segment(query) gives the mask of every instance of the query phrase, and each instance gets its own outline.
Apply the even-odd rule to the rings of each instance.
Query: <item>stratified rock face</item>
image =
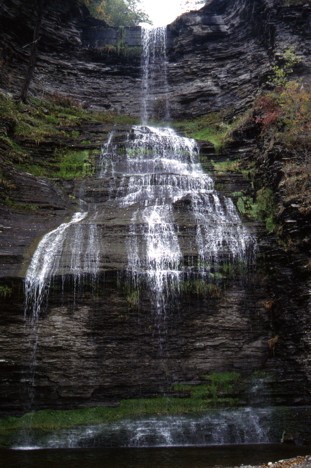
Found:
[[[68,291],[62,292],[61,283],[53,284],[49,299],[49,307],[35,328],[25,326],[21,301],[8,301],[1,313],[1,321],[4,332],[1,337],[1,374],[6,383],[1,388],[1,413],[42,408],[67,408],[111,404],[126,398],[153,397],[165,394],[174,396],[173,385],[180,382],[190,383],[203,381],[201,376],[214,372],[240,372],[244,375],[261,368],[271,361],[267,344],[269,333],[269,321],[265,310],[261,303],[265,297],[265,292],[257,282],[255,291],[250,283],[242,285],[236,282],[223,292],[220,298],[208,298],[196,293],[182,297],[169,307],[165,315],[159,316],[148,299],[148,292],[141,291],[142,297],[138,308],[126,290],[127,284],[107,274],[99,279],[95,292],[76,293],[76,298]],[[278,403],[297,402],[307,402],[305,391],[298,397],[298,389],[304,381],[303,375],[297,371],[293,381],[293,370],[289,369],[286,378],[290,385],[284,383],[277,391]],[[270,398],[269,389],[265,389],[260,399]],[[284,373],[284,364],[280,361],[280,368]],[[36,354],[33,362],[34,346]]]
[[[70,97],[81,105],[124,113],[138,115],[140,107],[140,46],[127,50],[127,45],[140,45],[140,28],[126,29],[127,37],[125,48],[118,48],[116,43],[125,45],[121,32],[113,28],[108,28],[105,23],[90,17],[87,8],[71,8],[59,1],[52,5],[48,1],[44,10],[40,39],[39,51],[36,63],[36,67],[31,86],[31,92],[37,96],[59,94]],[[25,76],[36,17],[33,13],[32,1],[8,0],[0,5],[1,44],[1,55],[4,66],[0,77],[0,87],[19,94]],[[98,40],[97,35],[104,36],[104,40]]]
[[[271,68],[289,47],[293,46],[297,54],[302,60],[298,75],[310,76],[311,61],[309,52],[311,44],[310,29],[311,7],[305,5],[291,9],[282,2],[259,0],[216,0],[209,2],[203,9],[182,16],[168,27],[168,57],[169,61],[168,72],[171,93],[170,97],[172,114],[175,118],[192,117],[217,110],[244,107],[253,102],[256,94],[269,78]]]
[[[70,203],[64,193],[59,186],[50,182],[44,178],[38,178],[17,170],[14,174],[10,173],[10,179],[15,184],[14,189],[17,203],[21,203],[21,209],[16,211],[3,206],[0,207],[1,229],[0,277],[10,278],[23,277],[25,272],[21,268],[25,259],[28,261],[33,252],[31,250],[31,245],[40,235],[58,225],[69,212]]]
[[[34,321],[28,309],[24,317],[25,300],[22,282],[17,271],[18,262],[25,270],[29,265],[31,256],[24,253],[36,233],[48,232],[70,218],[69,211],[73,209],[60,194],[60,188],[51,182],[44,188],[43,180],[31,178],[37,190],[32,190],[31,203],[45,203],[37,212],[29,215],[29,237],[25,233],[25,215],[21,223],[19,214],[11,214],[12,236],[4,229],[5,241],[13,246],[11,258],[16,264],[3,263],[1,271],[3,282],[12,289],[3,297],[0,317],[2,330],[0,342],[2,352],[0,366],[3,383],[0,388],[1,414],[12,414],[40,408],[68,408],[115,404],[125,398],[152,397],[162,395],[179,395],[173,388],[176,383],[199,383],[211,372],[239,372],[247,377],[260,369],[268,378],[266,384],[261,384],[260,396],[249,387],[239,395],[241,405],[257,404],[298,405],[309,404],[308,381],[310,366],[308,334],[309,323],[305,283],[300,284],[299,271],[264,233],[262,225],[248,223],[249,229],[257,232],[260,239],[257,263],[248,271],[241,270],[240,265],[228,264],[215,279],[181,281],[178,294],[172,290],[164,309],[159,311],[148,281],[141,281],[138,288],[129,273],[127,244],[136,205],[120,207],[120,196],[126,194],[126,181],[121,178],[122,152],[120,147],[115,153],[119,160],[119,165],[113,176],[104,172],[103,177],[65,183],[64,190],[83,198],[86,203],[95,203],[97,214],[80,226],[90,234],[88,223],[93,223],[101,243],[97,273],[71,274],[72,262],[79,268],[79,261],[68,254],[70,247],[78,238],[73,230],[68,234],[63,269],[49,285],[48,305],[41,308],[39,316]],[[174,203],[174,215],[178,224],[181,244],[187,245],[194,236],[189,220],[190,198]],[[233,175],[229,181],[222,180],[225,189],[235,192],[241,188],[241,180]],[[128,142],[127,131],[115,129],[114,139],[120,144]],[[15,201],[22,201],[28,191],[22,184]],[[279,340],[274,349],[269,349],[268,340],[279,334]],[[88,250],[82,242],[74,253]],[[59,215],[48,216],[49,207]],[[106,161],[105,150],[98,160]],[[20,229],[14,227],[19,220]]]
[[[168,79],[172,118],[192,117],[223,108],[243,108],[253,101],[259,88],[269,80],[269,73],[288,48],[294,46],[301,60],[297,74],[308,76],[311,65],[310,58],[310,21],[311,7],[307,5],[290,7],[281,1],[255,0],[213,0],[200,10],[183,15],[168,27],[167,39]],[[38,96],[46,94],[64,94],[87,106],[140,116],[141,80],[141,36],[139,27],[122,29],[108,28],[103,22],[92,19],[85,8],[68,10],[68,7],[47,5],[44,15],[36,69],[30,90]],[[26,72],[26,64],[34,26],[34,16],[27,7],[27,3],[19,0],[5,0],[0,7],[0,21],[2,33],[0,40],[0,49],[3,65],[0,81],[0,87],[16,93],[20,91],[23,76]],[[154,93],[155,106],[158,110],[158,118],[162,118],[163,95]]]
[[[273,236],[267,236],[262,225],[250,224],[251,231],[257,232],[259,241],[257,265],[246,274],[234,269],[223,278],[217,277],[205,290],[197,283],[186,282],[179,295],[173,294],[164,313],[160,316],[148,289],[142,285],[138,291],[129,280],[125,237],[129,234],[132,211],[112,206],[95,221],[101,236],[100,266],[95,279],[91,272],[79,279],[68,273],[61,279],[59,274],[50,285],[48,305],[35,323],[24,317],[24,275],[40,237],[69,220],[78,207],[69,196],[79,198],[81,190],[100,207],[116,194],[111,188],[121,175],[117,172],[99,181],[92,178],[82,182],[48,181],[9,168],[6,178],[12,186],[12,198],[17,207],[2,207],[1,239],[3,250],[0,274],[5,287],[1,290],[1,374],[4,383],[0,388],[1,413],[11,413],[46,407],[62,408],[117,403],[121,398],[154,396],[173,393],[173,384],[200,382],[203,376],[212,372],[233,371],[249,374],[260,369],[269,375],[268,384],[263,390],[261,404],[310,404],[308,383],[311,379],[309,297],[300,256],[287,256],[276,244]],[[282,52],[294,42],[303,59],[301,71],[307,70],[309,8],[288,9],[275,2],[242,0],[211,2],[199,12],[189,13],[170,26],[168,33],[168,77],[172,117],[200,115],[215,109],[244,106],[251,99],[270,68],[274,52]],[[141,75],[139,54],[133,57],[120,56],[108,45],[119,37],[115,32],[87,17],[87,11],[78,10],[63,17],[60,11],[50,10],[45,17],[36,72],[31,89],[37,96],[44,92],[65,94],[90,106],[138,115],[140,111]],[[32,41],[33,19],[24,2],[7,0],[0,5],[2,34],[0,42],[5,64],[0,86],[15,92],[20,89],[22,72],[26,69],[27,56],[22,46]],[[181,240],[193,233],[183,221],[188,219],[189,197],[174,204],[174,213],[179,224]],[[226,192],[237,192],[249,182],[233,176],[220,181]],[[140,46],[138,30],[128,31],[132,48]],[[250,147],[243,140],[235,146],[240,154],[248,154]],[[275,349],[268,349],[268,339],[279,337]],[[30,151],[43,155],[49,150],[40,146]],[[244,394],[240,404],[253,403],[252,397]],[[119,139],[127,140],[124,127],[120,132]],[[104,47],[102,56],[98,47]],[[90,134],[96,130],[90,126]]]

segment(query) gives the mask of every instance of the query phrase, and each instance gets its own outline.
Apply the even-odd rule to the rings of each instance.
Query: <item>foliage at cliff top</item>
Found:
[[[83,0],[84,4],[89,8],[93,16],[106,22],[111,26],[135,26],[142,22],[150,22],[148,15],[143,11],[140,5],[140,0]]]

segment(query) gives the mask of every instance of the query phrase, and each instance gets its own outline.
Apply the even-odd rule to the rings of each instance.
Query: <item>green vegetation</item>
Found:
[[[295,48],[296,47],[292,46],[286,50],[280,60],[283,62],[281,65],[277,65],[273,67],[274,76],[272,78],[272,82],[277,86],[284,86],[287,84],[289,76],[293,73],[293,68],[300,60],[295,53]]]
[[[280,184],[282,191],[282,199],[286,202],[300,200],[299,207],[299,212],[307,212],[310,201],[310,188],[308,184],[308,180],[311,168],[310,152],[311,148],[311,88],[309,84],[303,84],[297,81],[289,81],[288,76],[297,60],[293,49],[289,47],[284,56],[285,64],[283,68],[275,69],[274,90],[259,97],[255,103],[252,110],[239,119],[239,124],[242,128],[245,122],[252,125],[256,124],[263,147],[260,160],[266,159],[274,145],[279,145],[283,152],[283,161],[282,168],[283,178]],[[251,180],[251,194],[242,192],[234,194],[239,211],[247,216],[264,221],[268,232],[279,232],[279,227],[276,223],[278,216],[282,214],[282,205],[277,206],[276,199],[271,187],[266,186],[264,181],[258,180],[257,169],[257,161],[241,160],[212,161],[214,170],[220,174],[228,172],[239,172],[246,178]],[[229,133],[223,135],[223,142],[227,141]]]
[[[63,178],[67,179],[78,178],[86,176],[92,176],[94,172],[94,158],[98,151],[84,150],[70,150],[64,148],[57,151],[54,163],[28,164],[19,167],[26,170],[34,175],[55,178]]]
[[[110,124],[118,123],[123,124],[135,124],[137,120],[125,115],[119,115],[107,112],[91,112],[83,108],[68,96],[54,95],[45,101],[33,100],[26,104],[12,100],[0,94],[0,112],[2,120],[10,126],[9,136],[4,135],[0,136],[0,146],[4,151],[6,163],[15,165],[24,170],[38,176],[69,178],[91,176],[94,171],[94,159],[98,142],[92,143],[91,139],[81,139],[79,126],[84,122],[106,122]],[[54,148],[54,153],[45,158],[35,157],[29,149],[29,143],[34,146],[49,143],[50,148]],[[0,184],[7,192],[15,188],[4,175],[0,172]],[[80,150],[82,145],[92,148]]]
[[[179,288],[182,293],[189,294],[194,294],[200,296],[205,296],[217,299],[221,298],[221,294],[222,292],[220,286],[214,283],[207,282],[198,278],[197,280],[188,281],[184,281],[179,283]],[[210,276],[217,276],[218,273],[211,273]],[[218,276],[221,276],[220,273]]]
[[[93,16],[105,21],[111,26],[135,26],[142,22],[150,22],[148,15],[141,9],[141,0],[82,0],[90,10]]]
[[[118,40],[117,45],[107,44],[103,46],[98,49],[101,55],[101,56],[106,57],[117,55],[123,58],[124,59],[138,58],[140,59],[142,51],[141,47],[136,46],[134,47],[129,47],[127,43],[122,40]]]
[[[273,214],[281,215],[285,205],[292,201],[296,203],[299,199],[299,211],[303,213],[308,211],[311,200],[309,178],[311,167],[310,151],[311,147],[311,86],[297,81],[287,81],[284,86],[278,86],[271,92],[261,96],[255,104],[252,120],[259,126],[262,139],[270,142],[263,154],[263,158],[267,157],[272,146],[276,144],[282,148],[283,158],[282,172],[283,176],[279,186],[282,191],[283,204],[279,205],[277,214],[275,213],[276,207],[271,190],[267,188],[258,193],[260,199],[255,202],[260,205],[250,210],[245,205],[245,200],[240,200],[240,209],[252,212],[258,212],[262,219],[266,212],[266,225],[270,232],[274,227]]]
[[[69,127],[76,127],[80,125],[82,121],[86,121],[116,123],[127,123],[132,124],[137,123],[137,119],[124,115],[119,115],[108,112],[92,112],[82,107],[69,96],[55,94],[43,102],[36,99],[32,99],[29,104],[19,103],[0,94],[0,114],[3,119],[11,119],[14,124],[16,136],[23,137],[31,136],[32,140],[38,143],[45,140],[48,136],[55,135],[78,138],[79,134],[78,130],[73,128],[70,135],[65,135],[64,128]],[[17,145],[11,139],[7,139],[12,146]]]
[[[235,118],[230,121],[228,117],[230,113],[218,112],[214,112],[199,117],[190,121],[185,121],[173,124],[174,127],[181,131],[185,136],[196,139],[211,142],[214,146],[216,151],[219,152],[224,149],[225,145],[232,137],[233,132],[243,124],[249,117],[249,112]]]
[[[140,293],[139,295],[139,290],[134,290],[130,292],[129,292],[126,298],[128,305],[129,309],[132,309],[137,307],[139,303],[139,299]]]
[[[273,232],[276,227],[274,219],[276,210],[276,204],[272,190],[266,186],[258,190],[251,196],[242,192],[231,193],[236,200],[237,207],[240,213],[252,218],[261,220],[265,222],[268,233]],[[240,172],[244,178],[251,180],[253,186],[256,171],[253,163],[249,163],[247,169],[242,169],[244,163],[240,160],[226,160],[224,161],[216,162],[212,161],[214,170],[220,174],[230,172]]]
[[[14,203],[10,198],[6,198],[4,204],[9,207],[19,211],[35,211],[39,208],[35,205],[31,205]]]
[[[299,147],[310,149],[311,145],[311,89],[309,85],[303,85],[296,81],[290,81],[284,87],[278,88],[274,91],[268,94],[261,96],[255,103],[253,120],[261,127],[263,134],[273,134],[274,139],[281,142],[291,149]]]
[[[241,377],[239,373],[232,372],[230,373],[214,373],[210,375],[202,376],[209,381],[209,383],[196,386],[185,385],[179,384],[174,387],[175,390],[189,393],[194,400],[204,401],[208,401],[211,406],[217,407],[225,405],[232,406],[238,403],[238,400],[227,396],[233,392],[240,380]]]
[[[283,191],[284,200],[287,204],[290,202],[294,202],[297,198],[297,196],[305,201],[300,206],[300,212],[303,213],[305,212],[308,213],[310,209],[311,203],[310,182],[311,164],[311,160],[307,160],[303,166],[302,166],[300,162],[294,161],[290,161],[285,165],[284,170],[284,180],[280,183]]]
[[[234,172],[241,172],[241,161],[239,160],[228,160],[220,161],[216,162],[212,160],[213,167],[215,171],[219,173]]]
[[[71,427],[75,425],[103,423],[104,422],[110,422],[130,417],[141,417],[142,415],[187,413],[203,411],[211,408],[233,406],[238,403],[238,400],[229,396],[240,383],[240,375],[236,373],[217,373],[207,376],[203,376],[208,382],[201,385],[194,386],[178,384],[174,386],[174,390],[186,395],[182,397],[163,397],[147,399],[136,399],[122,400],[118,407],[99,407],[71,410],[43,410],[33,413],[28,413],[19,418],[11,416],[0,420],[0,433],[5,431],[30,427],[34,429],[49,429]]]
[[[12,288],[7,285],[0,285],[0,298],[3,298],[10,297],[13,291]]]
[[[241,213],[251,217],[265,221],[267,231],[272,233],[276,226],[274,221],[275,209],[275,205],[274,196],[272,190],[266,187],[264,187],[256,192],[255,201],[252,197],[245,195],[240,195],[237,201],[237,206],[240,212]]]

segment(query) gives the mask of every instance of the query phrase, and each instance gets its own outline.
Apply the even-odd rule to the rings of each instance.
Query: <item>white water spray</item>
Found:
[[[71,225],[78,223],[86,217],[87,213],[78,212],[74,214],[70,221],[62,224],[57,228],[45,235],[40,242],[34,254],[26,274],[25,281],[25,315],[31,310],[31,318],[36,321],[39,316],[40,310],[43,303],[47,297],[52,277],[56,274],[61,262],[63,247],[67,233]]]
[[[116,194],[115,201],[120,208],[133,211],[127,241],[128,265],[128,273],[136,287],[140,288],[145,284],[150,291],[153,304],[158,313],[164,311],[170,298],[178,293],[180,280],[187,278],[209,279],[211,270],[217,269],[220,264],[245,259],[254,247],[254,238],[243,224],[231,199],[220,195],[215,191],[214,183],[210,176],[204,172],[199,161],[199,148],[194,140],[178,136],[171,128],[158,128],[147,126],[135,126],[129,132],[125,143],[120,148],[117,140],[110,136],[108,153],[113,163],[105,162],[105,175],[115,187],[110,186],[111,192]],[[189,245],[185,245],[185,237],[189,239]],[[188,231],[189,235],[185,236],[183,231]]]
[[[143,48],[142,59],[142,104],[141,115],[142,123],[146,124],[152,119],[161,117],[162,120],[167,121],[169,118],[168,91],[167,70],[166,45],[166,26],[154,28],[147,27],[142,27],[142,44]]]

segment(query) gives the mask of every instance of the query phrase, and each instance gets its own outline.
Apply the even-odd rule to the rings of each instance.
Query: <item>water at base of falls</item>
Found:
[[[279,445],[260,445],[238,446],[201,447],[139,448],[119,448],[91,449],[85,448],[76,449],[20,450],[0,450],[0,457],[5,468],[15,468],[19,467],[28,468],[53,468],[58,467],[75,468],[79,467],[92,468],[200,468],[227,467],[253,465],[259,465],[309,454],[308,448]]]
[[[205,283],[218,282],[223,267],[229,264],[246,264],[251,261],[255,247],[254,237],[243,224],[232,201],[216,191],[211,177],[203,171],[199,158],[199,148],[194,140],[178,136],[173,129],[148,126],[146,122],[156,111],[153,98],[158,84],[162,94],[158,101],[164,110],[164,116],[168,117],[165,45],[165,29],[159,29],[145,35],[144,52],[142,125],[133,127],[121,142],[117,129],[110,134],[100,157],[96,189],[102,184],[106,191],[108,183],[109,200],[103,195],[99,212],[95,200],[84,200],[88,210],[74,214],[71,220],[44,236],[38,246],[27,272],[25,283],[26,302],[25,317],[32,326],[34,338],[28,379],[31,388],[35,388],[36,362],[40,314],[47,301],[52,280],[56,277],[73,277],[74,290],[86,274],[96,277],[101,270],[103,251],[102,239],[105,232],[105,213],[113,211],[113,217],[123,228],[119,246],[125,257],[123,261],[126,279],[133,285],[135,292],[144,289],[151,305],[150,313],[155,311],[157,316],[166,316],[171,301],[178,308],[176,299],[186,283],[193,280]],[[267,429],[270,420],[269,411],[242,409],[243,410],[210,412],[206,415],[194,418],[185,416],[152,417],[57,431],[53,435],[29,430],[27,436],[27,445],[16,442],[15,448],[67,448],[119,446],[124,447],[159,447],[262,443],[270,442]],[[159,68],[165,71],[159,76]]]
[[[280,440],[274,440],[270,432],[273,412],[269,409],[244,408],[233,410],[212,410],[201,416],[186,415],[141,417],[137,419],[126,419],[110,423],[82,426],[67,429],[55,430],[52,434],[34,431],[27,445],[16,442],[13,448],[18,449],[27,448],[83,448],[90,447],[95,448],[112,447],[156,447],[201,446],[230,445],[276,443]]]

